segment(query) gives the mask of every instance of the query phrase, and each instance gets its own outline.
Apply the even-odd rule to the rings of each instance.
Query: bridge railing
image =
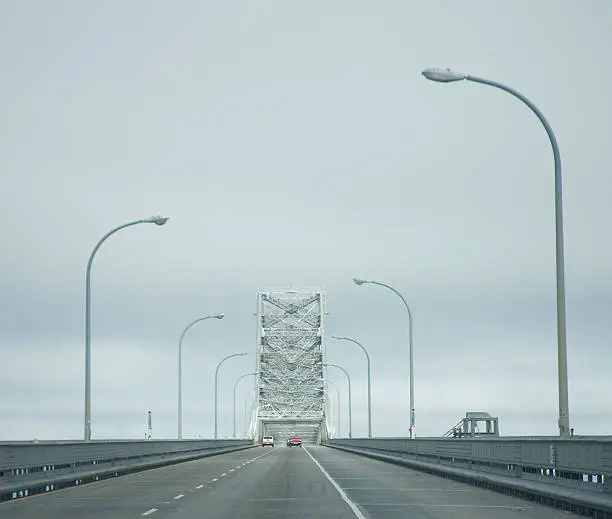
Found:
[[[464,473],[486,473],[526,481],[543,482],[570,489],[612,495],[612,437],[575,437],[564,439],[558,437],[536,438],[496,437],[498,438],[458,439],[425,438],[412,440],[400,438],[350,439],[333,439],[329,441],[329,446],[352,449],[385,455],[416,464],[415,468],[439,467],[442,471],[458,469]]]
[[[0,501],[13,499],[117,476],[146,469],[200,458],[246,448],[253,446],[252,440],[160,440],[154,441],[125,440],[121,441],[101,441],[81,442],[57,441],[33,443],[29,442],[16,442],[0,443]]]

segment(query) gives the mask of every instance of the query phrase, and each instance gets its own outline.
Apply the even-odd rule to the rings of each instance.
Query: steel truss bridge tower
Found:
[[[326,307],[325,293],[318,289],[279,291],[259,291],[257,297],[257,387],[257,406],[255,416],[255,438],[259,440],[265,435],[272,435],[277,443],[284,443],[291,435],[299,435],[305,443],[317,443],[327,438],[325,398],[326,391],[323,365],[326,360],[324,338]]]

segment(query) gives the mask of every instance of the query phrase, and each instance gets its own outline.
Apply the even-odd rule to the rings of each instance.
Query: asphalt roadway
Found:
[[[393,519],[500,519],[504,518],[539,519],[569,518],[571,514],[526,501],[346,452],[324,447],[283,448],[254,448],[142,472],[0,504],[0,519],[139,519],[145,517],[153,519],[223,519],[328,518],[341,519],[370,518]]]

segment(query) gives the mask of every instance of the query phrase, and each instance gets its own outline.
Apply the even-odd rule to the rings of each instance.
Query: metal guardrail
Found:
[[[412,440],[405,438],[333,439],[328,442],[329,446],[367,455],[379,459],[463,481],[580,513],[595,513],[594,517],[612,517],[612,437],[533,438],[497,437],[499,438],[455,439],[425,438]]]
[[[329,444],[379,451],[430,462],[515,477],[530,479],[569,486],[583,490],[612,492],[612,437],[592,439],[582,438],[561,439],[557,437],[553,438],[503,438],[464,439],[411,439],[391,438],[361,439],[338,439],[330,440]]]
[[[167,465],[247,448],[253,446],[253,440],[162,440],[156,441],[125,440],[119,441],[64,442],[60,441],[42,442],[14,442],[0,443],[0,501],[4,501],[91,482],[159,466]]]

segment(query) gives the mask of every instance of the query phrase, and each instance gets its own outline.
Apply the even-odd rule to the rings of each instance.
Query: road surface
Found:
[[[347,519],[379,518],[384,519],[510,519],[567,519],[573,515],[536,504],[346,452],[325,447],[283,448],[254,448],[133,474],[0,504],[0,519],[143,519],[229,519],[322,518]]]

